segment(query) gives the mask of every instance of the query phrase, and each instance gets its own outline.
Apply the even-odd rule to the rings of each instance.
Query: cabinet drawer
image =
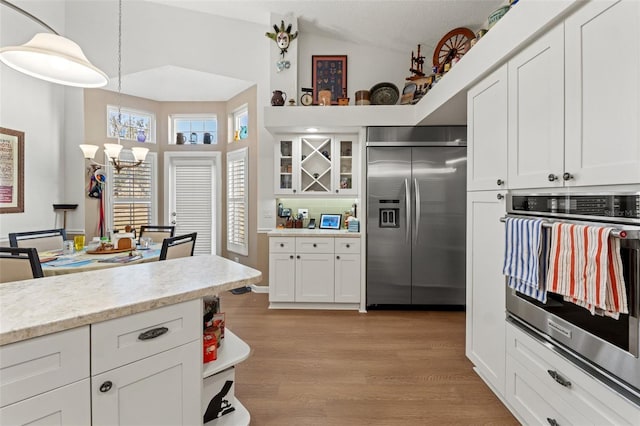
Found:
[[[335,253],[339,254],[360,253],[360,238],[335,238]]]
[[[295,252],[295,238],[291,237],[269,237],[269,251],[273,253],[291,253]]]
[[[546,397],[550,401],[558,399],[565,402],[578,411],[593,424],[635,425],[640,424],[640,409],[623,398],[611,389],[584,372],[574,364],[554,352],[512,324],[507,325],[507,354],[527,369],[538,381],[555,394],[557,398],[552,396]],[[565,385],[558,383],[565,381]],[[555,380],[552,375],[556,376]]]
[[[201,339],[202,323],[202,303],[200,299],[185,302],[95,324],[91,326],[91,353],[92,375],[147,357],[192,341]],[[154,338],[151,330],[159,330],[161,334]]]
[[[18,342],[0,347],[0,408],[7,405],[88,377],[90,373],[89,360],[89,326],[85,326]]]
[[[296,253],[334,253],[334,238],[330,237],[319,238],[315,237],[296,237]]]

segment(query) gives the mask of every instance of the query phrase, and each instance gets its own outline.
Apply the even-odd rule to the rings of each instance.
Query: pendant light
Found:
[[[115,144],[110,143],[104,144],[104,151],[112,165],[118,173],[123,169],[139,166],[143,163],[149,150],[148,148],[140,147],[132,147],[131,150],[135,160],[134,163],[123,162],[118,158],[123,147],[121,144],[121,133],[125,123],[122,122],[121,105],[121,90],[122,74],[121,70],[122,54],[122,0],[118,0],[118,111],[117,118],[113,116],[113,122],[108,124],[113,126],[116,135],[119,143]],[[78,146],[83,152],[84,158],[90,160],[94,169],[97,169],[106,165],[98,163],[94,161],[95,156],[99,148],[97,145],[83,144]]]
[[[48,29],[51,33],[38,33],[28,42],[19,46],[9,46],[0,48],[0,61],[18,71],[36,78],[63,85],[87,88],[93,88],[105,86],[108,81],[107,75],[88,61],[79,45],[67,38],[61,36],[51,27],[36,17],[15,5],[5,0],[0,0],[0,4],[4,5],[24,15]]]

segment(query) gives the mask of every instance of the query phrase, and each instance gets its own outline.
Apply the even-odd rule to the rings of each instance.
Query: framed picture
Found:
[[[24,212],[24,132],[4,128],[0,128],[0,213],[17,213]]]
[[[342,215],[340,214],[321,214],[319,229],[328,229],[339,230],[341,225],[341,221]]]
[[[346,97],[347,91],[347,55],[337,56],[326,56],[312,55],[312,77],[314,104],[319,105],[320,91],[331,91],[331,105],[338,105],[338,98]]]

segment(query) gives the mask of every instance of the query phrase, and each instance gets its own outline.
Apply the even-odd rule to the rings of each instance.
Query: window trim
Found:
[[[219,145],[219,125],[218,114],[214,113],[179,113],[175,114],[169,114],[168,125],[168,145],[177,145],[176,140],[175,119],[187,119],[191,121],[200,120],[206,121],[207,120],[213,120],[216,122],[215,139],[215,144],[213,141],[211,145]],[[204,145],[202,142],[196,145]]]
[[[226,197],[226,203],[227,209],[226,213],[227,231],[227,251],[246,256],[248,255],[249,239],[249,212],[248,208],[249,192],[249,187],[248,183],[249,175],[249,167],[248,163],[249,159],[248,152],[248,148],[244,147],[239,149],[227,152],[227,177],[226,182],[227,186]],[[245,236],[244,243],[242,244],[233,243],[229,241],[230,223],[229,212],[230,200],[230,196],[228,188],[229,180],[230,162],[241,160],[244,160],[244,183],[245,181],[243,203],[244,201],[244,216]]]
[[[139,143],[147,143],[156,144],[156,117],[155,113],[148,111],[125,107],[120,107],[120,113],[127,113],[132,115],[149,116],[149,126],[148,137],[144,142],[140,142],[135,138],[120,138],[123,140]],[[106,137],[110,139],[117,139],[117,136],[110,135],[111,125],[109,117],[111,112],[117,112],[119,107],[116,105],[107,104],[106,111]]]

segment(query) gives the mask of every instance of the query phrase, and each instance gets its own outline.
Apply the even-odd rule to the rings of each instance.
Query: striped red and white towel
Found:
[[[503,273],[508,277],[507,283],[510,288],[542,302],[546,304],[546,294],[545,283],[548,252],[547,233],[542,227],[542,219],[507,218],[505,228],[506,234]]]
[[[547,277],[547,290],[564,296],[565,300],[570,301],[589,310],[593,314],[603,315],[618,319],[620,313],[628,313],[625,285],[620,254],[620,239],[609,236],[613,228],[561,223],[554,223],[551,232],[549,267]]]

